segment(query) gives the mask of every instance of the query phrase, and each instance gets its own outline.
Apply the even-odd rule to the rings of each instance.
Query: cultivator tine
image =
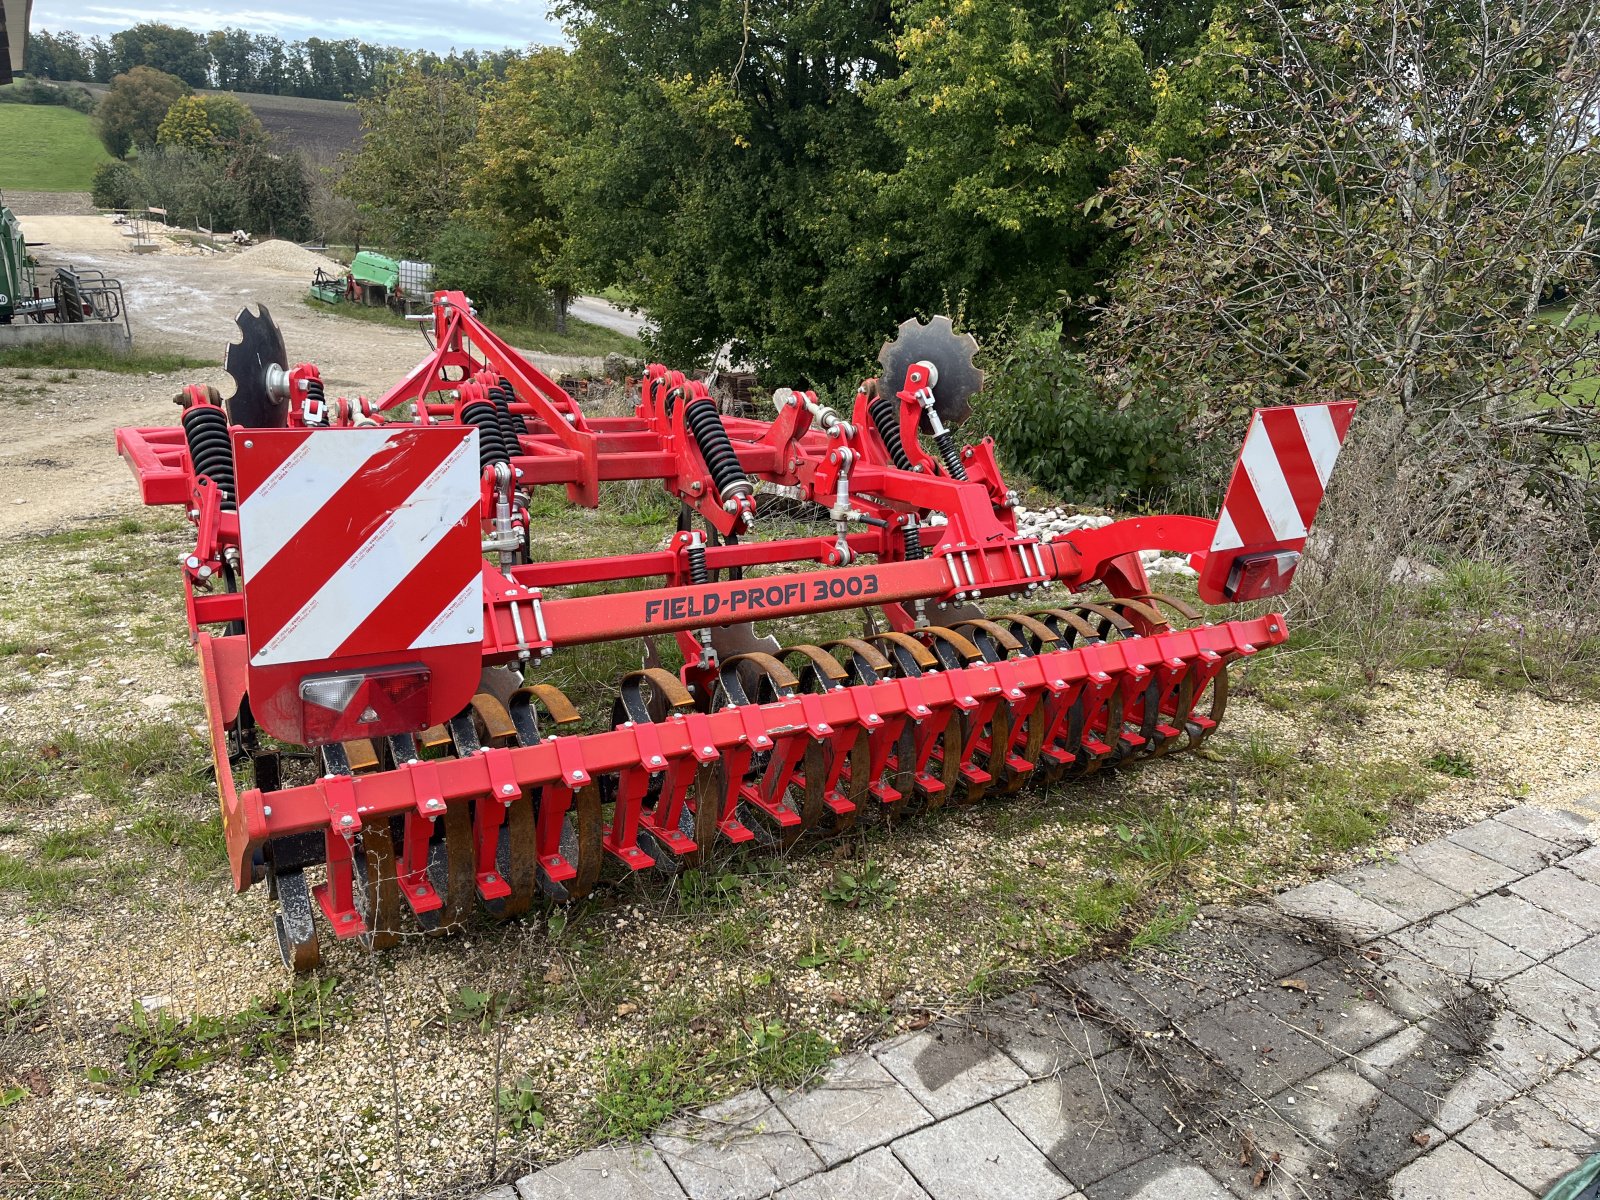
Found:
[[[476,892],[487,909],[499,919],[520,915],[530,910],[535,889],[536,853],[532,836],[532,802],[524,789],[509,780],[509,771],[491,771],[491,776],[506,780],[473,804],[473,832]],[[473,727],[481,752],[504,754],[505,748],[518,743],[520,730],[504,704],[493,694],[480,691],[470,703]]]
[[[374,949],[386,949],[399,941],[400,894],[392,822],[390,818],[384,817],[369,821],[363,826],[362,837],[365,861],[363,914],[368,931],[368,945]]]
[[[275,933],[284,965],[296,973],[303,973],[314,969],[320,961],[320,953],[313,913],[311,890],[300,870],[275,874],[275,892],[279,910],[274,916]]]
[[[1086,642],[1104,641],[1098,629],[1076,613],[1067,609],[1051,608],[1034,611],[1031,616],[1045,624],[1065,646],[1071,647],[1077,638],[1081,638]]]
[[[1132,625],[1139,635],[1146,635],[1166,631],[1169,627],[1165,619],[1155,607],[1144,603],[1139,598],[1109,597],[1100,602],[1100,606],[1118,611]]]
[[[1138,595],[1131,599],[1143,602],[1156,609],[1165,608],[1170,609],[1185,621],[1198,622],[1204,620],[1201,612],[1182,600],[1164,593],[1151,592]]]
[[[1113,634],[1118,637],[1134,636],[1135,630],[1133,623],[1109,605],[1090,601],[1077,601],[1068,606],[1067,611],[1091,615],[1099,620],[1090,623],[1085,619],[1095,631],[1095,636],[1102,641],[1112,640]]]
[[[806,829],[821,819],[820,787],[822,776],[820,758],[816,760],[817,804],[811,805],[803,779],[795,777],[812,741],[809,729],[801,726],[773,735],[771,748],[750,753],[739,778],[727,781],[735,796],[734,813],[740,825],[749,830],[760,843],[787,850]],[[734,704],[765,703],[799,693],[799,679],[777,656],[761,651],[751,651],[723,659],[721,682],[724,695]],[[724,753],[725,764],[732,756]]]
[[[466,926],[475,901],[475,864],[472,816],[467,804],[459,802],[447,807],[441,822],[443,835],[442,842],[436,838],[431,844],[430,871],[436,890],[442,892],[444,903],[438,914],[438,923],[433,930],[439,933],[457,931]]]
[[[524,792],[509,805],[506,811],[503,842],[504,858],[499,860],[501,872],[510,888],[510,894],[503,900],[499,915],[505,918],[520,917],[530,911],[537,891],[537,848],[535,816],[532,798]]]
[[[587,896],[599,878],[604,850],[603,820],[599,787],[592,781],[576,790],[564,784],[549,784],[537,789],[534,815],[535,873],[539,889],[556,902],[569,902]],[[537,684],[515,690],[511,697],[507,715],[523,745],[537,745],[543,737],[536,711],[542,707],[557,732],[548,736],[573,736],[582,725],[578,711],[558,688],[548,684]]]
[[[660,739],[659,722],[669,719],[679,721],[696,710],[693,696],[677,676],[658,667],[646,667],[624,676],[613,709],[613,725],[633,729],[639,744],[640,767],[626,769],[618,779],[616,804],[605,841],[606,849],[633,867],[635,853],[668,875],[703,863],[714,842],[718,811],[702,814],[696,784],[697,765],[694,759],[666,759]],[[699,830],[702,824],[708,826],[704,837]]]
[[[373,742],[368,739],[358,739],[342,743],[350,771],[358,774],[373,771],[379,767],[379,757]]]
[[[577,873],[567,886],[569,897],[576,900],[587,897],[598,881],[603,863],[603,817],[600,793],[597,785],[592,783],[573,793],[569,821],[562,834],[563,855],[576,864]]]

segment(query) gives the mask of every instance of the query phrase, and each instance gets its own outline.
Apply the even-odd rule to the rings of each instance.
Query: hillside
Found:
[[[330,163],[342,152],[354,149],[360,138],[360,124],[358,111],[354,103],[264,94],[220,91],[205,89],[201,94],[224,94],[232,96],[251,109],[261,121],[267,132],[287,146],[303,151],[313,162]],[[82,85],[98,97],[108,90],[106,85],[91,83]]]
[[[62,107],[8,104],[0,105],[0,188],[49,192],[88,191],[96,168],[110,158],[97,137],[90,116]]]
[[[354,149],[360,138],[360,122],[357,108],[354,103],[263,94],[223,93],[232,95],[251,109],[261,121],[267,132],[288,146],[302,150],[314,161],[330,161],[341,152]]]

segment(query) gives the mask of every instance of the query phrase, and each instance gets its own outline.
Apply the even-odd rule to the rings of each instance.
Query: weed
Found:
[[[786,1086],[798,1084],[828,1063],[836,1048],[811,1029],[789,1031],[778,1021],[757,1021],[746,1029],[747,1045],[740,1058],[748,1059],[761,1080]]]
[[[128,1022],[117,1025],[117,1032],[128,1041],[121,1068],[90,1067],[86,1075],[93,1082],[114,1086],[134,1095],[169,1072],[189,1072],[221,1057],[232,1056],[245,1063],[264,1061],[280,1073],[287,1065],[288,1051],[303,1040],[318,1037],[349,1012],[349,1002],[336,994],[337,979],[330,976],[307,979],[261,1000],[239,1013],[224,1016],[200,1015],[184,1019],[163,1008],[152,1013],[135,1004]]]
[[[1460,753],[1442,750],[1436,752],[1426,759],[1424,765],[1437,773],[1458,778],[1473,778],[1476,774],[1475,767],[1470,758]]]
[[[1302,828],[1316,843],[1341,852],[1375,838],[1387,825],[1395,808],[1418,803],[1436,784],[1405,763],[1386,760],[1349,770],[1325,765],[1306,772],[1301,782],[1306,800],[1300,819]]]
[[[1133,949],[1157,949],[1169,945],[1192,921],[1197,907],[1192,903],[1185,903],[1177,906],[1162,905],[1156,914],[1143,924],[1131,939],[1130,944]]]
[[[56,865],[42,865],[12,854],[0,853],[0,891],[21,891],[26,897],[30,906],[39,908],[61,904],[67,899],[77,874],[73,869]]]
[[[226,865],[226,851],[220,813],[213,811],[202,820],[163,810],[152,810],[133,821],[129,827],[129,833],[153,844],[178,850],[186,860],[194,877],[201,878]]]
[[[511,1086],[499,1088],[497,1095],[497,1102],[503,1126],[514,1133],[543,1128],[546,1121],[542,1108],[542,1096],[531,1077],[524,1076],[513,1082]]]
[[[4,1109],[19,1103],[31,1094],[27,1088],[20,1085],[12,1085],[0,1086],[0,1109]]]
[[[813,936],[811,952],[796,957],[796,965],[804,969],[838,966],[846,962],[862,963],[868,960],[868,950],[848,935],[831,944],[822,947]]]
[[[702,1055],[690,1042],[679,1040],[648,1049],[633,1059],[615,1051],[606,1062],[603,1081],[596,1095],[588,1122],[589,1132],[596,1141],[631,1140],[649,1133],[680,1109],[709,1102],[711,1095],[702,1067]]]
[[[720,910],[739,903],[743,893],[743,883],[740,877],[732,872],[722,871],[713,874],[701,869],[692,869],[682,873],[677,880],[677,894],[679,907],[685,914],[696,914]]]
[[[852,909],[872,904],[884,904],[890,901],[898,886],[896,882],[884,874],[878,863],[869,860],[858,870],[839,870],[823,891],[823,899]]]
[[[501,1017],[515,1010],[513,999],[509,993],[498,991],[485,991],[462,985],[448,996],[448,1011],[442,1018],[436,1017],[431,1023],[453,1027],[474,1025],[482,1032],[487,1033]]]
[[[7,1037],[36,1029],[43,1018],[48,994],[43,986],[39,986],[22,991],[0,1003],[0,1033]]]
[[[1067,897],[1066,912],[1077,926],[1093,934],[1106,934],[1119,927],[1126,911],[1138,898],[1140,891],[1136,884],[1123,880],[1108,880],[1101,882],[1082,884],[1072,890]]]
[[[1186,861],[1206,851],[1208,841],[1196,825],[1194,815],[1184,806],[1164,804],[1151,813],[1140,815],[1131,822],[1119,823],[1114,829],[1122,854],[1146,864],[1158,878],[1164,878],[1178,872]]]

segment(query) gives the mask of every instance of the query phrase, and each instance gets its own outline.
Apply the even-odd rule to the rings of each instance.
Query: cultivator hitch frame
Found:
[[[679,872],[726,845],[790,846],[798,837],[1014,792],[1032,779],[1068,779],[1195,747],[1212,734],[1226,709],[1229,663],[1287,638],[1280,614],[1209,624],[1184,602],[1151,591],[1139,552],[1155,548],[1190,554],[1208,603],[1278,594],[1286,588],[1355,405],[1310,405],[1256,413],[1219,518],[1143,517],[1048,540],[1020,535],[990,440],[961,446],[954,434],[983,378],[946,318],[907,323],[879,358],[895,375],[863,382],[847,419],[807,391],[780,389],[772,422],[723,416],[702,384],[657,364],[646,369],[633,417],[595,417],[479,321],[460,292],[434,295],[432,353],[379,400],[327,397],[315,365],[290,366],[268,312],[240,314],[241,340],[227,356],[236,396],[186,388],[179,427],[118,430],[118,444],[149,503],[185,505],[197,537],[183,563],[189,623],[198,646],[234,886],[268,882],[284,962],[301,971],[319,961],[316,909],[336,935],[388,946],[409,926],[437,932],[462,926],[478,906],[501,918],[588,894],[606,870]],[[559,485],[577,505],[598,505],[604,482],[654,479],[682,504],[678,529],[654,552],[538,562],[530,553],[530,491]],[[652,650],[620,683],[608,719],[588,722],[542,674],[546,657],[584,643],[643,637]],[[859,635],[785,646],[755,625],[838,609],[870,609]],[[757,540],[764,492],[807,503],[822,532]],[[1003,612],[984,605],[1058,583],[1107,595]],[[652,638],[674,639],[682,668],[660,666]],[[239,790],[234,765],[247,765],[252,786]]]

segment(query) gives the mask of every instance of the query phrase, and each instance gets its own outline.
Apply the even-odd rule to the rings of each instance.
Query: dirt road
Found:
[[[242,307],[266,305],[283,332],[291,361],[317,362],[331,394],[379,395],[427,352],[421,332],[387,327],[311,310],[303,298],[318,257],[287,243],[269,243],[242,251],[211,252],[160,236],[156,253],[132,254],[132,238],[105,216],[56,216],[21,217],[26,238],[45,267],[63,264],[100,269],[124,283],[136,348],[179,352],[218,363],[217,368],[189,369],[170,375],[121,375],[89,371],[7,370],[0,361],[0,403],[8,418],[4,442],[0,444],[0,540],[52,530],[65,524],[129,511],[140,504],[133,480],[114,455],[114,431],[118,426],[175,424],[174,397],[186,383],[211,384],[231,395],[231,379],[219,369],[225,345],[237,338],[236,317]],[[598,367],[599,359],[527,354],[534,363],[552,375]]]
[[[569,305],[569,315],[585,322],[618,331],[632,337],[639,337],[646,320],[640,313],[619,308],[601,297],[580,296],[572,299]]]

